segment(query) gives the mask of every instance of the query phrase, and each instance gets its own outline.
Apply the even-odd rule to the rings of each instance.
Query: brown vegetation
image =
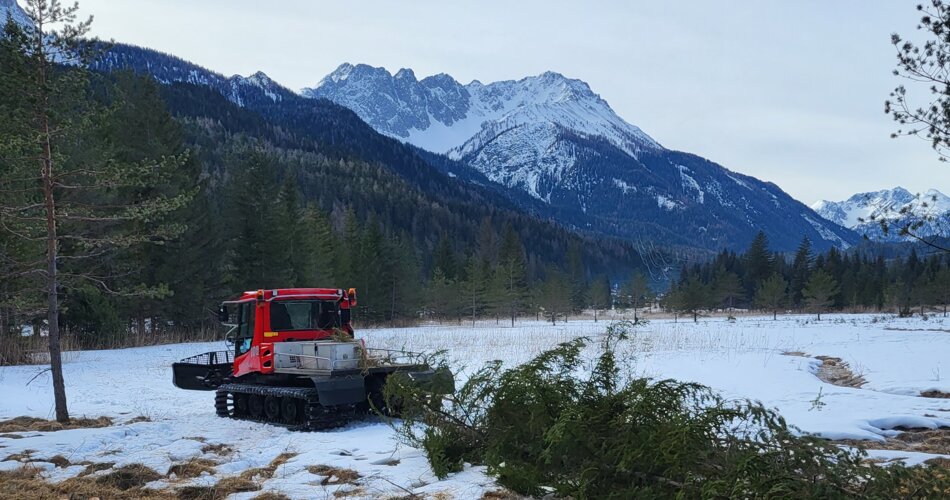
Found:
[[[819,368],[817,375],[819,379],[827,383],[843,387],[859,388],[867,383],[863,376],[853,373],[849,365],[840,358],[825,356],[816,356],[816,359],[822,360],[822,364]]]
[[[308,466],[307,469],[310,473],[326,477],[321,481],[321,485],[356,484],[358,479],[361,477],[355,470],[334,467],[326,465],[318,465],[314,466]]]
[[[62,424],[54,420],[49,420],[31,417],[22,416],[8,420],[0,421],[0,432],[4,433],[17,432],[28,432],[32,431],[41,432],[50,432],[64,430],[83,428],[96,428],[107,427],[113,425],[113,420],[108,417],[100,417],[95,419],[83,418],[73,418],[66,424]]]

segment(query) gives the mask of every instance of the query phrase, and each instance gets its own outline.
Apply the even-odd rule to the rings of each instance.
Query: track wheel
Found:
[[[248,396],[248,412],[251,417],[255,419],[259,419],[262,417],[264,410],[264,398],[259,395],[253,394]]]
[[[247,415],[249,410],[248,407],[248,395],[244,394],[236,393],[233,396],[233,415],[238,417]]]
[[[281,400],[282,398],[274,396],[267,396],[264,400],[263,407],[264,405],[264,412],[266,416],[269,420],[277,420],[280,418],[281,410]]]
[[[298,422],[299,417],[302,413],[297,399],[290,397],[284,397],[281,402],[280,409],[281,416],[284,423],[291,424]]]

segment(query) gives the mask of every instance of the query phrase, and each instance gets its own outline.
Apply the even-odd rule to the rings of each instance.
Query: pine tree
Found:
[[[645,301],[649,300],[651,294],[651,290],[646,276],[638,270],[631,276],[630,280],[626,283],[622,289],[622,295],[625,307],[628,305],[633,308],[635,322],[638,318],[638,310]]]
[[[456,280],[458,273],[458,269],[454,250],[451,242],[447,235],[443,233],[436,248],[433,260],[433,269],[439,269],[447,280]]]
[[[837,283],[830,273],[822,269],[820,269],[812,273],[803,291],[803,295],[806,304],[809,308],[817,313],[817,318],[820,322],[820,316],[821,312],[834,304],[834,297],[839,293],[839,287]]]
[[[473,328],[475,325],[477,315],[483,311],[486,306],[486,295],[488,270],[486,264],[473,254],[468,260],[465,270],[466,278],[462,283],[462,287],[464,302],[464,307],[467,313],[471,318]]]
[[[39,277],[46,299],[46,313],[56,418],[62,424],[69,421],[60,353],[60,291],[91,286],[114,292],[114,276],[100,275],[106,253],[144,243],[173,240],[185,227],[164,221],[164,216],[185,206],[193,193],[154,193],[152,187],[164,184],[185,161],[181,156],[123,161],[109,155],[109,142],[102,142],[105,124],[109,122],[109,110],[89,98],[89,73],[85,68],[90,56],[89,49],[96,46],[83,39],[92,21],[77,21],[78,6],[64,7],[56,0],[29,0],[25,10],[32,26],[20,26],[8,19],[0,43],[0,106],[4,111],[3,137],[0,141],[0,156],[10,161],[3,162],[0,180],[0,215],[3,228],[31,248],[26,254],[38,254],[41,241],[45,249],[43,263],[17,261],[14,274]],[[122,293],[145,295],[164,293],[161,287],[139,287]]]
[[[499,252],[499,260],[495,272],[496,290],[501,293],[501,302],[499,306],[506,309],[510,316],[512,327],[516,318],[524,309],[528,294],[527,290],[526,275],[525,250],[518,235],[510,224],[506,229],[503,242]]]
[[[943,267],[936,275],[933,282],[935,303],[943,306],[943,314],[945,318],[947,315],[948,303],[950,303],[950,267]]]
[[[557,318],[567,315],[571,309],[571,300],[569,283],[567,278],[563,272],[553,267],[549,267],[545,280],[540,286],[538,301],[539,305],[543,312],[543,316],[551,321],[552,325],[556,325]]]
[[[580,244],[577,240],[568,245],[567,260],[568,278],[571,290],[571,300],[573,312],[578,313],[582,311],[587,305],[587,284]]]
[[[594,311],[594,321],[597,322],[598,318],[597,313],[599,309],[606,309],[610,307],[611,303],[611,287],[610,282],[606,275],[599,275],[591,282],[588,299],[590,304]]]
[[[803,238],[796,252],[792,266],[791,288],[790,295],[792,304],[796,307],[801,307],[803,299],[803,290],[809,278],[813,259],[810,241],[807,236]]]
[[[735,273],[727,271],[723,267],[717,270],[713,283],[713,290],[717,301],[724,306],[730,309],[734,307],[735,300],[743,296],[743,289],[739,277]]]
[[[773,273],[773,264],[772,255],[769,250],[768,245],[768,239],[763,231],[759,231],[751,244],[744,257],[746,272],[745,279],[746,288],[749,293],[754,293],[756,287],[766,280]]]
[[[679,310],[685,313],[693,316],[694,322],[698,322],[698,315],[700,310],[708,303],[709,297],[709,288],[700,280],[696,278],[689,278],[685,284],[678,289],[677,299],[676,303]]]
[[[777,312],[786,301],[788,284],[779,273],[775,273],[768,279],[763,282],[758,288],[756,295],[756,303],[759,307],[773,312],[773,320],[777,319]]]

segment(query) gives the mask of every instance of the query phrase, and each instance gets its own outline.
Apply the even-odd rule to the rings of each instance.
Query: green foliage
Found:
[[[763,309],[771,310],[773,313],[773,319],[775,319],[778,310],[786,302],[788,283],[779,274],[775,273],[768,279],[763,282],[756,292],[756,304]]]
[[[803,291],[803,297],[808,308],[818,313],[819,321],[821,312],[829,307],[833,304],[834,297],[840,290],[838,284],[833,276],[829,273],[823,270],[818,270],[811,275]]]
[[[521,366],[505,369],[495,361],[472,373],[450,400],[442,401],[412,384],[387,384],[387,398],[403,403],[403,420],[397,423],[399,434],[407,443],[424,449],[439,478],[460,470],[463,463],[485,464],[501,485],[524,495],[541,496],[551,492],[560,497],[583,498],[895,498],[915,491],[925,495],[949,491],[950,479],[937,468],[871,465],[860,450],[846,449],[813,437],[801,436],[777,414],[754,402],[725,400],[704,386],[671,380],[627,379],[619,364],[618,350],[633,332],[633,323],[621,323],[610,326],[593,361],[588,339],[580,338],[541,354]]]

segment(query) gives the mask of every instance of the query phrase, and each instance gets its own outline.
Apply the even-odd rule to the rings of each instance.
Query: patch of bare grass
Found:
[[[212,453],[221,456],[225,456],[229,455],[233,453],[233,449],[230,445],[222,443],[216,443],[212,444],[205,444],[201,449],[202,453]]]
[[[928,453],[933,454],[950,454],[950,428],[930,429],[913,429],[897,428],[903,432],[894,437],[888,438],[882,443],[854,440],[838,441],[844,444],[872,449]]]
[[[97,463],[81,463],[77,465],[86,465],[86,469],[79,474],[78,477],[84,477],[95,473],[101,471],[107,470],[112,468],[116,464],[112,462],[101,462]]]
[[[100,482],[96,479],[85,477],[72,478],[57,484],[47,483],[37,469],[27,465],[16,470],[0,472],[0,498],[8,498],[22,500],[31,500],[90,499],[96,498],[105,499],[130,500],[134,499],[149,500],[170,500],[176,497],[173,492],[161,490],[151,490],[138,487],[118,488],[118,483]]]
[[[921,392],[920,397],[930,398],[945,399],[950,399],[950,393],[940,391],[936,390],[925,391]]]
[[[265,492],[252,498],[252,500],[291,500],[289,497],[281,493],[273,492]]]
[[[325,477],[320,484],[324,485],[357,484],[357,480],[361,477],[357,472],[351,469],[347,469],[323,465],[307,466],[308,472]]]
[[[122,490],[126,490],[143,487],[147,483],[163,478],[163,476],[152,469],[140,464],[131,464],[113,470],[112,472],[99,476],[95,479],[96,483],[116,489]]]
[[[257,478],[265,479],[272,479],[278,467],[297,455],[296,453],[282,453],[275,458],[269,465],[265,467],[248,469],[242,472],[239,477],[250,480]]]
[[[840,358],[825,356],[816,356],[816,359],[822,360],[822,364],[819,368],[817,375],[820,380],[833,385],[844,387],[859,388],[866,384],[866,380],[860,375],[853,373],[849,365]]]
[[[32,431],[43,432],[49,432],[72,429],[85,428],[98,428],[107,427],[113,425],[112,419],[108,417],[100,417],[95,419],[83,418],[72,418],[69,423],[63,424],[53,420],[42,419],[33,417],[20,416],[9,420],[0,421],[0,432],[4,433],[17,432],[28,432]]]
[[[217,463],[211,460],[202,458],[193,458],[185,462],[173,465],[169,469],[167,475],[170,476],[174,474],[177,478],[184,479],[189,479],[201,476],[203,473],[214,474]]]
[[[523,500],[528,498],[509,491],[504,489],[498,489],[485,492],[481,498],[481,500]]]

